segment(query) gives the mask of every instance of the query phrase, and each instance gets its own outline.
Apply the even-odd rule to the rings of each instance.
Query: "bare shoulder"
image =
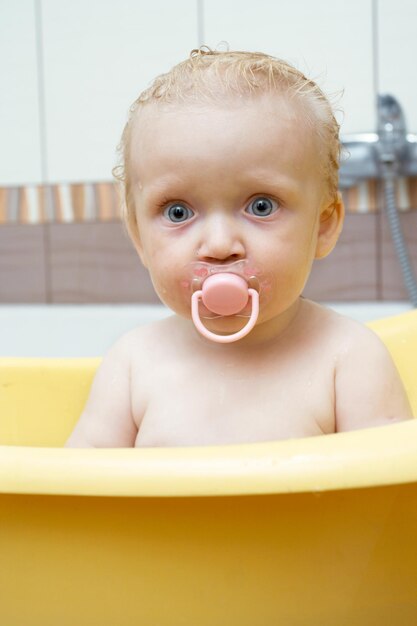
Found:
[[[358,355],[362,358],[367,355],[363,354],[368,351],[369,356],[383,357],[392,360],[385,345],[375,332],[365,325],[331,309],[310,301],[306,301],[308,308],[308,313],[313,325],[313,328],[320,340],[326,339],[326,343],[333,352],[339,361],[349,356]]]
[[[153,322],[149,324],[137,327],[127,332],[120,339],[121,344],[125,344],[134,365],[139,366],[143,363],[147,367],[151,361],[159,359],[168,352],[178,350],[183,340],[180,335],[185,331],[184,327],[184,321],[179,318],[175,314]]]
[[[385,348],[381,341],[373,331],[362,324],[329,308],[303,298],[302,314],[298,321],[299,332],[314,338],[316,344],[320,346],[320,353],[325,360],[329,355],[336,364],[346,355],[356,352],[361,353],[366,345],[372,349],[385,351]]]
[[[406,393],[394,362],[386,346],[374,331],[359,322],[332,312],[330,325],[332,329],[335,351],[335,390],[337,431],[343,431],[382,425],[411,418],[412,414]]]
[[[132,413],[131,402],[131,372],[135,347],[140,340],[140,333],[138,328],[125,333],[108,349],[101,362],[94,377],[87,400],[82,413],[74,429],[66,443],[66,447],[133,447],[137,434],[137,427]]]
[[[350,359],[355,360],[360,360],[360,362],[368,365],[373,362],[377,365],[395,367],[391,356],[386,346],[378,335],[370,328],[364,324],[341,314],[331,311],[331,326],[338,348],[337,354],[338,360],[338,364],[341,365]]]

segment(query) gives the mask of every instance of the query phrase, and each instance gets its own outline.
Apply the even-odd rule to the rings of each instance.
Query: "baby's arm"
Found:
[[[75,447],[80,448],[95,447],[99,448],[110,447],[134,447],[137,431],[131,411],[130,390],[130,353],[128,335],[125,335],[115,343],[105,356],[96,373],[87,402],[76,426],[64,447]]]
[[[336,412],[336,430],[340,432],[383,425],[411,418],[412,412],[401,380],[397,370],[387,349],[380,339],[368,328],[354,325],[347,335],[347,342],[336,369],[335,386],[336,400],[335,404]]]

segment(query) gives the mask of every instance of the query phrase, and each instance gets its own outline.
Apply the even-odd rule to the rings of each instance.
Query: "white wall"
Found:
[[[0,174],[0,184],[18,184],[22,182],[37,182],[41,180],[40,137],[40,130],[38,90],[37,54],[34,4],[33,0],[0,0]]]
[[[66,181],[72,182],[110,180],[117,145],[131,102],[155,75],[168,69],[201,43],[215,47],[223,39],[233,48],[258,49],[285,58],[319,82],[327,93],[345,90],[339,104],[344,111],[343,133],[375,129],[375,90],[388,91],[399,97],[404,106],[410,131],[417,131],[417,82],[414,78],[414,61],[417,51],[417,4],[412,0],[349,0],[183,0],[0,0],[0,75],[2,90],[0,101],[0,185]]]
[[[390,93],[398,98],[404,109],[408,131],[417,133],[417,74],[416,70],[417,54],[417,3],[413,0],[379,0],[378,33],[378,71],[377,80],[379,93]]]
[[[204,13],[205,37],[208,42],[228,41],[232,48],[263,51],[291,62],[307,75],[317,81],[327,94],[344,92],[343,98],[339,100],[344,111],[343,122],[343,132],[354,132],[374,127],[372,64],[372,0],[284,0],[278,2],[270,0],[206,0]],[[352,32],[355,36],[345,36]]]
[[[197,46],[197,6],[195,0],[176,0],[172,2],[165,0],[42,0],[44,32],[45,88],[47,131],[48,177],[50,181],[69,180],[109,180],[115,159],[114,154],[130,105],[153,78],[183,58],[185,52]]]

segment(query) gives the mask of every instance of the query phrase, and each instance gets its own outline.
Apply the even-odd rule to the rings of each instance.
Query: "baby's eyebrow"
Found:
[[[148,185],[144,184],[142,190],[138,191],[138,200],[152,212],[158,210],[175,201],[180,201],[188,203],[192,202],[194,200],[190,196],[190,189],[189,185],[181,184],[160,184],[154,185],[153,183]]]
[[[140,181],[139,177],[134,184],[140,189],[144,189],[147,194],[151,195],[155,195],[169,193],[173,190],[180,190],[188,187],[183,178],[170,174],[157,178],[147,185],[145,180]]]
[[[302,182],[292,177],[281,174],[273,175],[269,172],[264,174],[260,171],[253,171],[249,172],[243,172],[235,178],[236,195],[243,195],[249,197],[259,194],[283,196],[290,201],[298,197],[302,188]],[[145,202],[151,205],[159,204],[163,201],[187,199],[183,196],[188,196],[190,192],[195,192],[195,187],[182,177],[169,173],[147,183],[138,179],[135,183],[135,187],[142,196]]]
[[[245,182],[259,192],[280,193],[284,193],[291,196],[300,194],[302,182],[291,177],[285,176],[278,174],[276,176],[256,174],[248,174],[245,179]]]

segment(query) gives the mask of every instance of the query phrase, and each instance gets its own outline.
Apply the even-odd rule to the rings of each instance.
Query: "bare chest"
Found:
[[[159,371],[149,372],[145,380],[132,381],[132,408],[139,428],[135,446],[222,445],[312,436],[335,432],[333,374],[330,369],[305,359],[292,366],[287,363],[275,363],[270,361],[241,366],[235,362],[222,364],[187,362],[160,365]]]

